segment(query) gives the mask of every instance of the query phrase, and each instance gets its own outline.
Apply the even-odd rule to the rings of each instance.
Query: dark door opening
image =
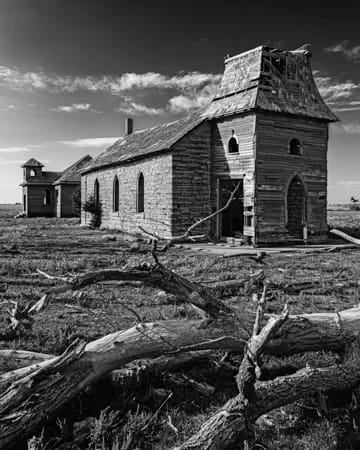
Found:
[[[305,194],[304,187],[302,181],[298,177],[294,177],[291,182],[288,189],[287,198],[287,227],[290,233],[295,237],[299,238],[303,238],[303,232],[305,217]]]
[[[221,236],[232,237],[241,237],[243,234],[244,219],[243,204],[243,184],[241,183],[230,206],[221,214]],[[225,206],[232,192],[233,192],[240,180],[220,180],[219,193],[220,207]]]

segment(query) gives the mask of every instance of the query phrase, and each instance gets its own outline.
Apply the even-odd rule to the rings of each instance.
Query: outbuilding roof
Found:
[[[70,184],[76,184],[80,183],[81,179],[81,170],[88,165],[92,158],[90,155],[86,155],[86,156],[77,161],[69,167],[62,172],[61,176],[57,179],[54,184],[59,184],[63,183]]]
[[[44,165],[34,158],[30,158],[29,160],[24,163],[21,167],[43,167]]]
[[[59,177],[62,173],[63,172],[42,171],[40,175],[30,177],[29,176],[25,182],[21,183],[21,186],[28,185],[52,185]]]

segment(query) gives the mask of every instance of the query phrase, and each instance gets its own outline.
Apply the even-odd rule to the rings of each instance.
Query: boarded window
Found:
[[[231,153],[238,153],[239,149],[237,138],[233,135],[229,140],[228,145],[228,152]]]
[[[140,213],[144,212],[144,177],[142,173],[140,173],[138,179],[137,199],[137,212]]]
[[[299,140],[295,138],[292,138],[289,144],[289,153],[292,155],[302,155],[302,148],[301,144]]]
[[[114,212],[118,212],[119,210],[119,181],[117,176],[114,177],[113,188],[113,210]]]
[[[96,204],[99,204],[100,200],[99,183],[97,179],[96,178],[94,185],[94,200]]]
[[[44,200],[44,204],[46,205],[50,205],[51,203],[51,190],[47,190],[45,191]]]

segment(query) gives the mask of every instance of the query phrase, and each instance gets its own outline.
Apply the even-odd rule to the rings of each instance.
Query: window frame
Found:
[[[239,154],[239,141],[237,136],[236,135],[234,130],[232,130],[232,135],[229,139],[227,143],[227,153],[231,155],[234,155]],[[230,143],[232,142],[235,141],[236,143],[236,151],[230,151]]]
[[[136,212],[140,214],[144,214],[145,210],[145,180],[143,172],[139,172],[137,179],[137,191],[136,208]]]
[[[300,139],[296,137],[292,137],[288,142],[288,154],[292,156],[303,156],[304,151],[303,146],[303,145]],[[291,145],[293,141],[297,141],[298,149],[299,147],[299,152],[297,153],[293,153],[291,149],[292,147],[292,145]]]
[[[96,178],[94,182],[94,193],[93,191],[94,197],[94,202],[97,204],[101,203],[100,202],[100,185],[98,179]]]
[[[119,185],[119,179],[117,175],[115,175],[113,181],[113,206],[112,208],[113,212],[119,212],[119,202],[120,198],[119,193],[120,192]]]

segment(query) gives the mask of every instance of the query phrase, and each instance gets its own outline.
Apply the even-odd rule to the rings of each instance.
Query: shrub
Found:
[[[95,196],[90,196],[84,203],[82,207],[84,211],[89,213],[92,215],[91,224],[93,226],[97,228],[101,226],[102,207],[101,203],[96,201],[94,197]]]

